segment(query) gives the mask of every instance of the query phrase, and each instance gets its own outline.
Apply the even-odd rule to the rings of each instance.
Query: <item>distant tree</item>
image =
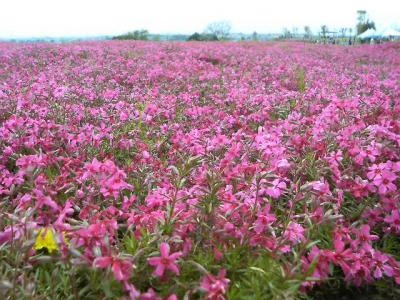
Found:
[[[368,30],[369,29],[376,29],[375,24],[374,22],[368,19],[367,12],[364,10],[361,10],[357,11],[357,22],[358,20],[356,27],[357,31],[357,35],[359,35]]]
[[[357,35],[358,35],[368,30],[369,29],[376,29],[375,23],[373,21],[367,20],[366,23],[362,24],[358,24],[357,27]]]
[[[188,41],[218,41],[218,37],[214,34],[210,34],[206,33],[200,34],[197,32],[195,32],[195,33],[188,37],[187,40]]]
[[[143,30],[136,30],[132,32],[128,32],[128,33],[113,37],[112,39],[117,40],[148,40],[149,34],[148,30],[147,30],[141,29]]]
[[[304,28],[305,38],[309,39],[311,38],[312,34],[311,28],[309,26],[305,26]]]
[[[347,33],[348,28],[342,28],[340,30],[341,36],[343,39],[346,35],[346,31]]]
[[[258,41],[258,35],[256,31],[254,31],[252,35],[252,40],[254,41]]]
[[[357,13],[357,18],[358,24],[363,23],[365,23],[367,15],[367,12],[364,10],[358,10]]]
[[[283,38],[288,39],[290,39],[292,37],[292,33],[286,28],[284,28],[283,31]]]
[[[293,27],[292,29],[293,37],[296,38],[298,34],[298,28],[297,27]]]
[[[197,32],[195,32],[195,33],[190,36],[189,36],[187,40],[190,41],[201,41],[201,35]]]
[[[153,36],[152,40],[156,41],[160,41],[161,39],[161,38],[160,34],[157,34]]]
[[[207,34],[211,34],[217,36],[218,40],[226,40],[230,37],[229,36],[231,29],[231,24],[227,21],[217,21],[219,22],[215,22],[208,24],[205,30],[206,35]]]
[[[328,27],[326,25],[322,25],[321,28],[321,35],[324,40],[324,42],[325,42],[327,35],[328,31]]]
[[[135,39],[140,40],[148,40],[148,36],[149,34],[148,30],[144,30],[144,29],[142,30],[138,30],[134,31],[134,35]]]

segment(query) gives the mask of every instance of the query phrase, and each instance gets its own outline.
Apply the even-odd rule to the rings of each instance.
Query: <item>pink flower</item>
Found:
[[[179,275],[179,268],[177,264],[176,263],[176,259],[182,256],[182,252],[177,252],[170,254],[170,248],[168,244],[164,242],[160,244],[160,250],[161,256],[148,258],[148,260],[149,264],[156,267],[155,271],[152,274],[160,277],[163,276],[165,269],[169,269],[177,275]]]
[[[95,267],[102,268],[106,268],[109,266],[111,266],[113,272],[116,279],[120,281],[123,281],[128,280],[132,272],[133,267],[132,263],[128,260],[115,257],[108,256],[106,257],[99,257],[94,260],[93,264]]]
[[[104,197],[114,196],[112,197],[116,198],[119,196],[119,192],[124,189],[129,189],[131,186],[125,182],[122,178],[116,175],[115,175],[110,178],[106,179],[101,182],[102,186],[99,191],[103,194]]]
[[[274,198],[278,198],[286,188],[286,184],[285,182],[280,180],[281,179],[276,179],[272,181],[272,186],[267,188],[266,191],[267,194]]]
[[[374,164],[370,167],[368,168],[369,172],[367,174],[367,178],[371,180],[375,178],[381,177],[383,170],[385,170],[386,166],[384,163],[382,163],[378,165]]]
[[[212,300],[221,300],[225,299],[224,294],[226,293],[230,280],[226,278],[225,277],[226,273],[226,269],[221,269],[218,274],[219,275],[215,276],[209,273],[203,277],[200,287],[205,290],[207,293],[205,299]]]
[[[6,230],[2,231],[0,231],[0,246],[6,243],[11,241],[13,238],[13,233],[14,235],[13,228],[9,227]]]
[[[160,300],[163,298],[159,296],[158,296],[156,292],[151,288],[149,288],[147,292],[141,294],[140,296],[140,300]]]
[[[374,143],[373,145],[369,145],[365,151],[366,154],[369,159],[373,162],[375,161],[376,155],[377,157],[380,153],[379,148],[378,148],[374,146],[379,146],[381,145],[377,144]]]
[[[397,188],[395,184],[393,184],[393,181],[396,180],[397,176],[393,173],[389,171],[385,170],[384,170],[381,175],[382,176],[376,176],[374,179],[373,183],[378,187],[379,193],[383,195],[391,191],[396,191]]]
[[[85,171],[82,176],[82,180],[84,180],[89,177],[101,171],[102,163],[100,162],[95,158],[91,161],[93,162],[85,163],[84,168]]]
[[[33,190],[36,200],[36,207],[41,209],[42,207],[46,206],[50,207],[53,211],[58,211],[59,209],[59,207],[57,203],[49,196],[45,195],[41,189],[35,188]]]
[[[119,91],[118,90],[108,89],[107,90],[103,92],[103,97],[108,100],[115,99],[118,97],[119,93]]]
[[[357,249],[358,248],[363,249],[368,252],[372,250],[371,241],[379,239],[380,238],[376,235],[371,235],[370,232],[370,226],[368,225],[362,225],[359,229],[355,229],[354,231],[357,237],[357,239],[352,242],[352,244],[353,248]]]
[[[167,194],[166,190],[161,188],[148,194],[145,199],[146,204],[149,208],[153,208],[152,209],[163,205],[167,203],[169,199],[164,195]]]
[[[290,169],[291,165],[288,161],[287,159],[283,159],[279,160],[276,164],[276,168],[277,166],[278,170],[283,171],[288,171],[286,170]]]
[[[391,226],[391,228],[393,228],[397,231],[395,232],[400,232],[400,213],[399,209],[395,209],[393,210],[392,210],[390,215],[386,216],[384,220],[385,222],[390,224]]]
[[[395,172],[400,172],[400,161],[397,162],[392,164],[392,170]]]
[[[138,299],[140,297],[140,293],[133,284],[129,283],[128,281],[124,281],[123,284],[125,290],[129,293],[129,298],[127,299],[131,300]]]
[[[330,264],[330,260],[329,256],[325,255],[324,251],[319,249],[316,245],[312,246],[311,250],[307,257],[302,256],[303,266],[303,272],[306,272],[310,270],[310,264],[314,261],[316,260],[316,264],[312,274],[310,275],[313,277],[318,278],[322,280],[328,278],[329,274],[331,271],[329,266]],[[303,284],[303,286],[309,286],[311,282]]]
[[[374,145],[369,145],[366,150],[362,149],[360,149],[356,157],[355,156],[355,160],[358,164],[362,165],[365,158],[369,158],[371,162],[374,162],[376,158],[376,156],[378,156],[380,152],[379,152],[378,148],[374,147]]]
[[[269,213],[270,209],[270,205],[267,205],[264,210],[265,211],[258,213],[257,218],[257,219],[254,224],[254,231],[258,234],[264,232],[268,225],[272,224],[276,219],[276,215],[272,214]]]
[[[387,276],[393,276],[394,272],[393,268],[389,265],[388,266],[389,256],[378,251],[374,251],[373,253],[374,269],[375,269],[373,274],[375,278],[382,278],[384,272]]]
[[[349,272],[345,272],[345,279],[347,280],[351,280],[356,286],[360,286],[363,282],[363,281],[367,281],[368,282],[372,280],[372,276],[371,275],[372,267],[370,258],[366,254],[366,252],[362,249],[360,249],[356,254],[355,252],[354,258],[352,262],[351,267],[348,271]]]
[[[322,195],[331,195],[331,193],[329,185],[324,179],[325,178],[322,178],[318,181],[316,181],[310,182],[312,189]]]
[[[67,91],[67,87],[63,86],[59,86],[55,88],[53,92],[54,97],[58,98],[63,96],[65,95]]]
[[[126,196],[124,196],[122,204],[122,210],[127,211],[130,207],[136,200],[136,196],[135,195],[131,195],[129,198]]]
[[[353,251],[349,248],[346,249],[345,244],[342,240],[342,238],[339,234],[335,234],[334,240],[333,243],[335,250],[336,251],[328,251],[328,255],[332,260],[334,263],[340,265],[343,270],[344,273],[348,273],[350,271],[350,267],[349,266],[348,261],[353,259]]]
[[[304,233],[305,230],[304,229],[300,224],[293,222],[291,222],[287,227],[285,231],[284,232],[283,236],[287,239],[294,243],[297,243],[305,240]]]
[[[329,157],[327,157],[329,161],[330,161],[338,163],[342,161],[343,159],[343,154],[342,150],[339,149],[339,150],[335,152],[331,152]]]
[[[151,156],[150,155],[148,151],[144,150],[142,153],[143,158],[146,160],[150,159]]]
[[[361,198],[366,196],[370,193],[368,192],[375,192],[376,190],[375,186],[371,184],[366,180],[361,179],[359,176],[357,176],[354,181],[350,189],[353,195],[357,198]]]

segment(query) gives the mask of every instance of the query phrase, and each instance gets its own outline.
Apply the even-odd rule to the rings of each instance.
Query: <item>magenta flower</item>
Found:
[[[367,174],[367,178],[371,180],[375,178],[376,177],[380,177],[382,172],[384,169],[384,164],[378,164],[380,165],[373,164],[372,166],[368,168],[369,172]]]
[[[258,234],[260,234],[265,231],[266,228],[275,221],[276,221],[276,217],[275,214],[271,214],[269,213],[270,209],[270,205],[267,205],[263,211],[264,212],[259,212],[257,215],[257,219],[254,224],[254,231]]]
[[[230,280],[225,277],[226,273],[226,269],[221,269],[218,274],[217,276],[210,274],[205,275],[203,278],[200,286],[201,286],[202,290],[203,288],[207,293],[205,299],[213,300],[211,299],[221,300],[225,299],[224,295],[227,291]]]
[[[331,195],[331,190],[330,192],[329,184],[323,179],[325,178],[321,178],[321,180],[317,181],[310,182],[310,184],[313,190],[317,192],[318,194],[325,195]]]
[[[379,148],[375,147],[379,144],[375,144],[373,145],[369,145],[365,151],[366,154],[369,159],[373,162],[375,161],[377,155],[378,156],[380,153]]]
[[[285,182],[280,180],[281,179],[276,179],[272,181],[272,186],[267,188],[266,191],[266,193],[270,196],[274,198],[278,198],[286,188],[286,184]]]
[[[140,297],[140,293],[133,284],[129,283],[128,281],[124,281],[123,284],[124,289],[128,292],[130,300],[137,299]]]
[[[383,195],[391,191],[396,191],[397,187],[396,186],[393,182],[398,177],[393,173],[389,171],[385,170],[384,170],[380,176],[375,177],[373,183],[378,187],[379,193]]]
[[[373,274],[375,278],[382,278],[384,274],[390,277],[393,276],[394,272],[393,268],[388,264],[389,260],[389,256],[380,252],[381,251],[375,251],[373,254],[374,265],[374,269],[375,269]]]
[[[170,254],[170,247],[167,243],[163,242],[160,246],[160,250],[161,256],[148,258],[148,261],[151,266],[155,266],[156,268],[154,272],[153,271],[153,275],[161,277],[165,273],[165,269],[169,269],[177,275],[179,275],[179,268],[177,264],[176,263],[176,259],[178,259],[181,255],[182,257],[182,252],[177,252]]]
[[[348,280],[352,281],[356,286],[360,286],[363,282],[364,281],[371,281],[373,277],[371,272],[372,270],[371,260],[368,257],[363,249],[360,249],[354,256],[354,258],[352,262],[351,267],[348,271],[345,271],[345,279]]]
[[[390,224],[391,228],[393,228],[397,231],[395,232],[400,232],[400,213],[399,209],[396,209],[392,210],[391,214],[385,217],[384,221],[389,224]]]
[[[350,188],[353,195],[357,198],[361,198],[366,196],[370,193],[368,192],[375,192],[376,190],[375,186],[371,184],[366,180],[361,179],[359,176],[357,176],[354,181],[351,187]]]
[[[305,231],[303,227],[299,224],[295,222],[290,222],[290,224],[289,224],[284,232],[283,236],[290,241],[295,244],[301,241],[305,241],[304,231],[305,233]]]
[[[122,281],[128,280],[132,272],[133,267],[132,263],[128,260],[115,257],[108,256],[106,257],[99,257],[94,260],[93,264],[95,267],[102,268],[106,268],[110,265],[112,270],[114,274],[114,275],[117,280]]]
[[[363,225],[358,229],[354,230],[355,233],[357,237],[357,239],[352,242],[352,244],[353,248],[358,249],[356,248],[362,249],[368,252],[372,250],[371,241],[379,239],[380,238],[376,235],[371,235],[370,232],[370,226],[368,225]]]
[[[334,240],[333,243],[335,250],[333,251],[327,251],[328,255],[332,261],[336,264],[340,265],[344,273],[348,273],[350,271],[350,267],[348,262],[353,259],[353,252],[350,248],[346,248],[341,236],[339,234],[335,234]]]
[[[162,297],[158,296],[156,292],[151,288],[150,287],[147,291],[147,292],[141,294],[140,296],[140,300],[162,300]]]

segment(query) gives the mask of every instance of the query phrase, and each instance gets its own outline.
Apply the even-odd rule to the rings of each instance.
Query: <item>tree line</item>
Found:
[[[227,21],[219,21],[208,24],[203,32],[196,32],[190,35],[185,39],[188,41],[221,41],[230,39],[232,24]],[[357,14],[356,35],[361,34],[369,29],[376,29],[374,21],[370,20],[365,10],[358,10]],[[120,35],[115,36],[111,39],[118,40],[150,40],[149,30],[142,29],[141,30],[137,30]],[[287,39],[299,37],[298,28],[296,26],[291,30],[284,28],[280,38]],[[352,28],[341,27],[339,31],[334,33],[343,38],[354,33]],[[319,37],[325,40],[332,31],[330,31],[327,25],[322,25],[318,34]],[[303,31],[305,32],[301,36],[305,39],[310,39],[315,36],[309,26],[304,26]],[[254,40],[258,40],[258,36],[257,32],[253,32],[250,39]],[[159,36],[155,35],[151,40],[159,40]]]

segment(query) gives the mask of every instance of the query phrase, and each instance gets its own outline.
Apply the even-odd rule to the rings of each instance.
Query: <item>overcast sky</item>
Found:
[[[301,32],[305,25],[309,25],[316,32],[322,24],[326,24],[329,29],[339,29],[343,27],[354,27],[356,22],[356,11],[362,9],[367,11],[369,16],[377,25],[378,29],[395,26],[400,28],[400,0],[328,0],[200,0],[196,1],[188,0],[30,0],[0,0],[0,37],[41,37],[82,36],[116,34],[142,28],[147,29],[152,33],[192,33],[196,31],[203,31],[207,24],[214,21],[225,20],[232,22],[232,32],[245,32],[249,33],[256,31],[260,33],[281,32],[284,27],[291,29],[297,26]]]

